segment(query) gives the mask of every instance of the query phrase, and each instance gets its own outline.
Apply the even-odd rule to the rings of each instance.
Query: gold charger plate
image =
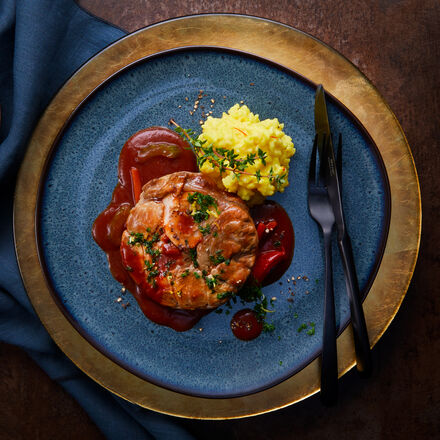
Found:
[[[38,258],[36,235],[36,208],[39,184],[47,157],[65,123],[80,103],[107,78],[133,62],[152,54],[179,47],[198,46],[226,47],[254,54],[266,58],[295,71],[315,83],[320,83],[355,115],[368,132],[379,149],[387,171],[391,193],[391,215],[389,232],[381,265],[364,305],[371,346],[376,344],[396,314],[405,295],[413,273],[419,247],[421,227],[421,201],[417,174],[410,150],[402,130],[394,115],[376,89],[359,70],[339,53],[312,37],[291,27],[259,18],[235,15],[219,15],[214,14],[180,18],[153,25],[129,35],[111,45],[90,60],[76,72],[56,95],[44,113],[33,134],[17,182],[14,210],[14,232],[17,256],[23,280],[30,299],[43,324],[59,347],[79,368],[101,385],[121,397],[146,408],[175,416],[204,419],[220,419],[237,418],[269,412],[295,403],[319,391],[320,376],[319,359],[315,360],[295,375],[270,389],[242,397],[218,399],[203,398],[180,394],[152,384],[127,371],[97,350],[77,332],[58,307],[51,294]],[[356,364],[350,324],[337,339],[340,377]]]

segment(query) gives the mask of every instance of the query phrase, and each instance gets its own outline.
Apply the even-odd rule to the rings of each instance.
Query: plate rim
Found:
[[[301,376],[299,383],[290,383],[292,378],[270,389],[271,393],[262,392],[241,398],[215,400],[223,405],[206,405],[207,399],[185,396],[153,386],[146,387],[153,394],[146,398],[133,388],[141,385],[121,371],[119,377],[109,381],[105,370],[114,367],[85,346],[80,336],[75,334],[54,311],[45,309],[52,306],[47,300],[38,296],[48,289],[41,282],[37,267],[31,265],[35,262],[35,255],[29,255],[29,246],[25,249],[25,241],[33,234],[29,214],[29,205],[35,209],[35,201],[25,195],[29,181],[37,175],[31,159],[42,159],[36,150],[38,143],[48,139],[41,131],[65,96],[65,88],[72,87],[73,83],[91,79],[90,71],[98,61],[108,61],[122,49],[132,49],[127,42],[140,42],[164,31],[172,31],[175,35],[166,42],[176,48],[189,38],[184,29],[187,24],[194,25],[199,37],[202,32],[206,35],[206,24],[226,32],[232,44],[234,39],[230,28],[231,23],[251,33],[254,39],[267,48],[262,40],[265,33],[272,33],[270,40],[284,34],[290,45],[307,42],[312,45],[306,51],[316,61],[312,49],[318,50],[318,55],[333,63],[330,67],[338,67],[343,77],[347,71],[356,77],[357,84],[366,94],[363,98],[368,104],[372,99],[386,115],[389,130],[397,132],[398,136],[393,141],[401,151],[391,169],[397,164],[399,169],[404,169],[408,174],[403,173],[403,181],[406,177],[410,186],[405,195],[410,197],[411,205],[408,210],[411,218],[403,226],[409,235],[411,245],[396,259],[391,258],[391,263],[398,261],[407,264],[403,279],[394,286],[397,292],[389,306],[390,312],[386,319],[372,325],[379,325],[370,344],[375,344],[385,331],[397,312],[404,297],[414,270],[420,242],[421,218],[421,201],[417,175],[411,153],[400,125],[388,106],[373,86],[353,64],[333,49],[308,34],[286,25],[269,20],[248,16],[229,14],[204,14],[173,19],[149,26],[126,36],[113,43],[89,60],[74,74],[57,94],[43,115],[32,137],[19,175],[14,203],[14,237],[19,266],[26,289],[35,309],[54,340],[81,369],[103,386],[128,400],[157,411],[179,416],[211,419],[242,417],[259,414],[292,404],[318,391],[316,379],[319,372],[315,360],[304,369],[310,370]],[[340,376],[354,365],[352,348],[348,342],[350,330],[348,327],[338,340],[338,346],[342,346],[346,360],[340,368]],[[88,352],[88,356],[103,363],[99,368],[76,356],[73,347],[80,347]],[[331,94],[334,87],[329,76],[322,81]],[[176,405],[167,405],[163,402],[169,398],[170,394],[179,401]],[[342,102],[356,93],[349,86],[349,93],[344,95]],[[390,253],[385,252],[387,261],[397,253],[392,248]],[[371,133],[356,113],[352,111],[369,134]],[[265,403],[260,402],[262,393],[270,399]],[[37,279],[40,283],[37,289],[30,286]],[[395,202],[391,211],[392,221],[395,216]],[[393,186],[390,193],[393,200]],[[284,396],[277,396],[281,390]],[[286,395],[286,390],[294,393]],[[324,72],[318,70],[318,76]],[[391,237],[395,243],[397,237]],[[125,386],[121,388],[121,379]],[[362,114],[363,119],[369,114]],[[243,408],[243,401],[248,406]],[[211,33],[210,38],[216,40]],[[283,66],[283,62],[275,61]]]
[[[216,399],[240,397],[266,390],[291,377],[304,368],[321,354],[322,349],[316,350],[296,367],[267,383],[246,391],[213,394],[186,390],[176,385],[170,385],[160,379],[154,379],[115,355],[93,336],[87,332],[69,311],[59,296],[54,286],[53,281],[45,260],[41,232],[42,200],[44,196],[44,186],[56,151],[62,138],[77,114],[100,90],[131,69],[148,62],[177,54],[191,52],[212,52],[225,53],[250,59],[287,74],[308,87],[316,88],[316,84],[294,70],[278,64],[266,58],[250,53],[229,48],[208,46],[186,46],[166,50],[143,57],[128,64],[108,77],[89,93],[73,111],[63,125],[46,156],[45,163],[41,173],[37,192],[35,230],[39,263],[43,270],[50,293],[55,303],[77,332],[101,353],[123,368],[141,379],[173,391],[191,396]],[[371,150],[378,167],[381,181],[384,188],[384,221],[377,254],[362,293],[362,303],[366,298],[381,264],[389,231],[391,212],[391,194],[388,175],[378,147],[365,128],[351,111],[334,96],[327,92],[327,97],[350,121],[359,131]],[[350,317],[338,326],[338,337],[350,323]]]

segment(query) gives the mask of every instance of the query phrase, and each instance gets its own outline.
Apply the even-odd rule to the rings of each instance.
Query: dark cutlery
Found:
[[[321,399],[324,404],[329,406],[337,402],[338,388],[338,377],[335,310],[333,285],[332,254],[331,236],[335,222],[335,218],[326,187],[325,182],[328,172],[326,161],[326,155],[329,151],[330,137],[325,135],[315,135],[310,164],[308,182],[308,205],[310,214],[322,231],[324,243],[325,259],[325,287],[324,310],[323,343],[321,373]],[[319,171],[316,178],[316,161],[318,147],[321,152],[321,157]]]
[[[326,106],[324,89],[321,85],[317,87],[315,102],[315,126],[317,134],[326,135],[330,140],[328,143],[328,149],[325,159],[327,162],[327,170],[325,183],[335,219],[337,231],[337,239],[345,276],[347,293],[349,297],[351,317],[356,355],[357,369],[363,376],[370,376],[372,369],[372,361],[369,341],[367,329],[361,301],[359,286],[357,278],[351,242],[346,227],[342,205],[341,190],[342,162],[342,137],[339,135],[338,152],[338,160],[336,164],[335,157],[331,139],[331,135]],[[325,158],[321,154],[321,159]]]

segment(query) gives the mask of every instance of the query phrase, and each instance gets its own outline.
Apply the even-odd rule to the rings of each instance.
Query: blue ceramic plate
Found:
[[[274,385],[300,370],[317,356],[321,349],[323,314],[323,253],[317,227],[308,214],[306,185],[308,164],[314,135],[314,85],[292,72],[259,58],[234,51],[202,48],[177,50],[153,56],[126,68],[103,84],[78,108],[61,134],[48,162],[40,193],[38,235],[42,261],[60,307],[85,338],[120,365],[151,382],[187,394],[211,397],[231,397],[255,392]],[[267,320],[275,325],[275,331],[245,343],[233,337],[229,325],[232,314],[243,306],[237,303],[228,315],[224,306],[222,314],[210,313],[191,330],[183,333],[151,323],[143,314],[134,299],[127,293],[122,301],[132,305],[125,309],[116,300],[121,294],[121,287],[109,273],[105,253],[92,241],[91,230],[93,221],[108,203],[117,180],[118,157],[125,140],[138,130],[154,125],[166,125],[171,117],[185,127],[198,129],[202,108],[189,115],[200,89],[206,94],[201,103],[217,117],[241,100],[263,119],[276,117],[285,124],[285,132],[292,137],[297,151],[291,162],[289,185],[285,192],[274,197],[287,211],[294,226],[296,241],[293,262],[282,280],[263,289],[268,298],[276,297],[275,311]],[[328,108],[331,127],[335,134],[342,133],[344,141],[343,180],[343,200],[353,245],[361,289],[366,295],[380,263],[389,223],[389,188],[380,155],[365,131],[343,106],[329,98]],[[335,251],[335,283],[337,322],[341,331],[349,319],[349,307],[339,258]],[[305,323],[310,330],[310,323],[315,323],[315,335],[297,330]]]

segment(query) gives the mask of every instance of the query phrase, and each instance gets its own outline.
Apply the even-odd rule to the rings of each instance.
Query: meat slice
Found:
[[[243,285],[249,275],[254,262],[258,244],[258,238],[256,229],[247,207],[241,199],[218,188],[215,183],[200,173],[176,172],[151,181],[144,185],[140,200],[130,213],[122,236],[121,253],[123,263],[133,279],[148,296],[162,305],[182,309],[210,309],[221,305]]]
[[[181,247],[185,245],[185,244],[191,248],[195,247],[202,239],[202,234],[199,229],[197,224],[191,216],[191,210],[189,201],[187,199],[187,193],[183,192],[178,195],[174,194],[170,194],[163,198],[162,202],[165,207],[164,226],[165,232],[171,241],[177,246]]]

